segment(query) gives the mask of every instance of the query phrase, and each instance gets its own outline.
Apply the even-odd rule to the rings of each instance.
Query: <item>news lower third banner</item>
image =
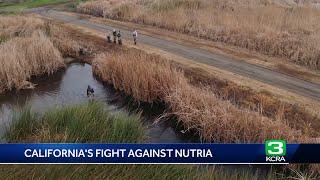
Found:
[[[288,144],[284,141],[278,140],[272,140],[262,144],[0,144],[0,163],[3,164],[268,164],[273,163],[277,164],[298,163],[320,163],[320,144]]]

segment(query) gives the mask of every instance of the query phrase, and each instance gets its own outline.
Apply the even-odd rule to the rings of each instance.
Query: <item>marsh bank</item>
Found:
[[[94,99],[105,104],[107,108],[114,112],[123,111],[127,113],[141,113],[141,118],[147,127],[147,132],[148,142],[153,143],[175,143],[196,142],[193,140],[188,138],[182,133],[176,130],[174,123],[171,121],[162,121],[155,123],[153,122],[163,113],[164,109],[154,106],[154,107],[144,104],[137,105],[131,102],[130,98],[124,96],[120,93],[116,91],[110,86],[102,83],[93,75],[91,65],[84,63],[76,62],[69,64],[66,70],[62,70],[51,76],[47,77],[40,77],[35,79],[33,83],[37,84],[36,88],[32,90],[23,90],[19,92],[13,92],[6,94],[0,95],[0,111],[1,135],[3,135],[6,126],[9,124],[14,111],[29,105],[31,109],[39,113],[42,113],[51,108],[58,106],[62,106],[80,104],[89,101],[86,94],[86,89],[88,85],[94,86],[95,94]]]

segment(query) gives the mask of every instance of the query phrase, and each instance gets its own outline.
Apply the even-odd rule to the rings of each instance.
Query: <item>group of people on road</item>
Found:
[[[107,33],[107,41],[110,43],[117,43],[117,41],[119,45],[122,45],[121,33],[119,29],[117,32],[114,28],[111,35],[111,33]],[[90,100],[91,99],[94,97],[94,90],[92,86],[88,85],[87,90],[87,96]],[[133,39],[135,46],[137,43],[137,39],[138,35],[137,30],[135,30],[132,33]],[[113,35],[113,41],[111,38]]]
[[[111,35],[111,33],[107,33],[107,41],[110,43],[112,43],[112,39],[111,39],[113,36],[113,43],[117,43],[117,41],[119,45],[122,45],[122,41],[121,36],[122,38],[120,30],[116,31],[114,28]],[[133,39],[135,46],[137,43],[137,38],[138,34],[136,30],[135,29],[132,33]]]
[[[122,43],[121,34],[120,30],[116,31],[117,30],[113,29],[112,34],[111,36],[111,33],[108,33],[107,35],[107,39],[110,44],[112,41],[111,37],[113,36],[113,42],[115,43],[119,42],[117,43],[121,45]]]

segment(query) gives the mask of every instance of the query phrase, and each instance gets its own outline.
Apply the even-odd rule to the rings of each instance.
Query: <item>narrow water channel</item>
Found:
[[[88,85],[92,86],[95,91],[95,100],[105,103],[107,108],[113,111],[124,111],[129,113],[128,107],[119,101],[119,94],[112,88],[99,82],[93,75],[91,65],[80,63],[71,63],[65,71],[59,72],[47,78],[39,78],[34,81],[37,85],[34,90],[25,90],[15,93],[0,95],[0,135],[3,136],[6,127],[10,121],[14,111],[25,106],[29,106],[35,112],[41,113],[56,106],[62,106],[83,103],[89,100],[86,95],[86,89]],[[151,112],[142,108],[136,110],[139,111],[143,111],[141,119],[148,128],[146,134],[150,143],[180,143],[193,142],[179,132],[175,130],[174,124],[169,122],[164,122],[154,123],[154,121],[162,112]]]
[[[3,137],[5,130],[5,128],[10,122],[14,111],[22,108],[28,106],[34,111],[40,113],[44,112],[49,109],[58,106],[63,106],[84,103],[89,100],[86,95],[86,89],[88,85],[92,86],[95,90],[95,100],[99,101],[105,104],[108,109],[114,112],[120,111],[128,113],[132,112],[132,107],[129,108],[124,97],[123,97],[111,87],[100,82],[93,75],[91,65],[80,63],[71,63],[65,71],[59,72],[49,77],[43,78],[39,78],[34,81],[37,85],[34,90],[23,90],[17,93],[11,93],[3,95],[0,95],[0,136]],[[162,110],[143,106],[145,107],[136,109],[137,112],[143,112],[141,119],[147,127],[146,136],[148,137],[147,142],[152,143],[189,143],[196,142],[195,138],[189,137],[176,130],[175,123],[169,120],[164,122],[154,123],[155,119],[160,115]],[[251,169],[252,173],[255,173],[255,168],[252,169],[245,166],[224,166],[225,171],[229,171],[235,169]],[[267,171],[263,171],[265,174]]]

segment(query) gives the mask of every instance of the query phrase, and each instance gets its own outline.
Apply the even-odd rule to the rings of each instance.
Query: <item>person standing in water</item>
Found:
[[[136,46],[137,42],[137,38],[138,34],[136,30],[133,31],[133,37],[134,43]]]
[[[87,97],[92,98],[90,97],[94,97],[94,89],[89,85],[88,84],[87,91]]]

